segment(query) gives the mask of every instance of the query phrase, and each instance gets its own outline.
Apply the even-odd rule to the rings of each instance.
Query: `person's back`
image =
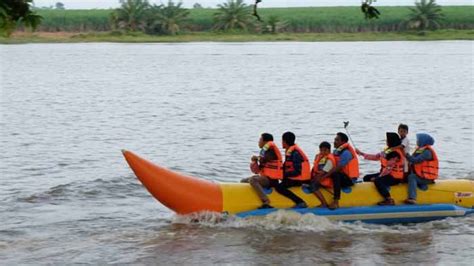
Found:
[[[286,150],[285,155],[284,169],[283,173],[284,177],[293,180],[297,180],[306,181],[310,179],[310,170],[308,158],[304,152],[298,145],[294,144]]]

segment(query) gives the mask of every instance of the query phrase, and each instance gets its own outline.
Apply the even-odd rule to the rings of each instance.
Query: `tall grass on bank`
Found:
[[[44,18],[37,30],[40,31],[52,32],[63,31],[69,32],[92,31],[107,31],[111,30],[110,15],[113,11],[113,9],[102,9],[80,10],[66,10],[44,9],[40,9],[36,12]]]
[[[273,15],[286,22],[286,32],[314,32],[318,33],[345,32],[387,32],[400,30],[402,22],[407,19],[409,12],[408,7],[377,7],[382,14],[380,19],[370,20],[365,20],[358,7],[308,7],[304,8],[259,8],[259,13],[264,20]],[[96,9],[92,10],[37,10],[44,19],[38,30],[50,32],[61,31],[73,32],[90,31],[107,31],[112,30],[109,18],[112,9]],[[443,29],[474,29],[474,6],[443,6],[443,11],[445,18],[442,24]],[[211,31],[214,24],[213,15],[217,9],[191,9],[186,30],[191,31]]]

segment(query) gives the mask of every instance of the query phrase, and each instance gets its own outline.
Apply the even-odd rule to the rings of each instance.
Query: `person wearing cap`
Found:
[[[379,173],[375,175],[369,175],[371,176],[370,180],[373,181],[378,191],[385,200],[379,202],[378,205],[394,205],[395,203],[388,190],[389,187],[403,182],[404,178],[404,164],[405,156],[401,144],[401,140],[398,134],[394,132],[386,132],[386,143],[387,147],[381,152],[376,154],[368,154],[356,149],[357,154],[361,155],[364,159],[369,160],[380,161],[381,165],[381,169]]]

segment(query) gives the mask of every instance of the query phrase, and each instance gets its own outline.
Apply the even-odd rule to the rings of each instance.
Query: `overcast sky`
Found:
[[[363,0],[263,0],[263,2],[259,4],[259,7],[287,7],[294,6],[292,7],[305,6],[350,6],[359,5]],[[114,8],[119,6],[119,0],[103,0],[99,1],[89,0],[34,0],[35,6],[39,7],[50,6],[54,5],[57,2],[62,2],[67,9],[82,9],[105,8]],[[199,3],[205,7],[214,7],[218,4],[227,1],[225,0],[182,0],[184,7],[191,7],[195,3]],[[414,0],[378,0],[375,4],[375,6],[382,6],[413,5]],[[474,5],[474,0],[438,0],[437,3],[441,5]],[[167,0],[162,1],[158,0],[149,0],[150,3],[166,3]],[[255,0],[243,0],[248,4],[253,4]]]

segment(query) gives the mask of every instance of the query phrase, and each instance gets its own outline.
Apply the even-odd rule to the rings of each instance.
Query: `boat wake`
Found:
[[[343,232],[347,234],[378,234],[382,233],[405,234],[411,234],[434,230],[441,230],[448,234],[474,234],[474,216],[455,218],[449,218],[442,220],[422,223],[410,224],[397,224],[391,225],[371,224],[360,222],[354,222],[350,223],[338,221],[331,221],[325,217],[312,214],[302,214],[289,210],[279,210],[264,216],[252,216],[244,218],[237,217],[214,212],[202,212],[185,215],[177,215],[172,219],[171,223],[176,224],[183,224],[196,225],[214,228],[240,228],[266,230],[272,231],[303,232],[307,232],[320,233],[334,231]]]

